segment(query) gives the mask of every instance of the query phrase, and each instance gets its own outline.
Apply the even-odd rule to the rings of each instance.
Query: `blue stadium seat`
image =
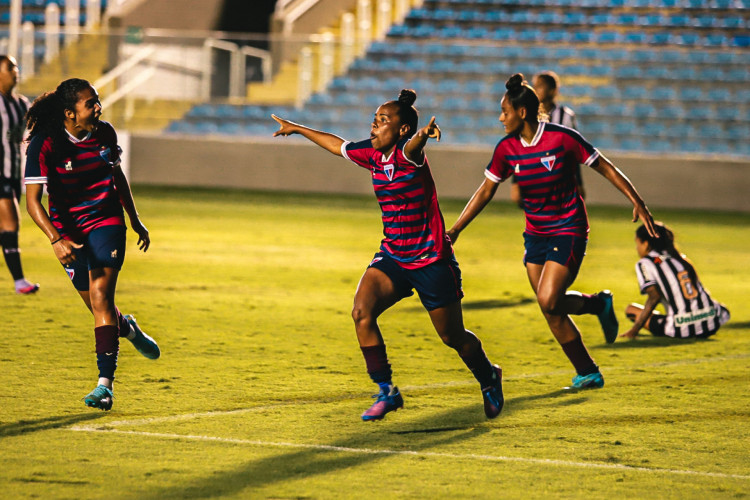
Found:
[[[649,97],[653,100],[660,101],[668,101],[677,100],[677,94],[676,90],[672,87],[662,86],[658,86],[652,90]]]
[[[695,87],[684,87],[680,89],[679,96],[680,100],[689,102],[698,102],[703,100],[703,93],[702,89]]]
[[[619,97],[619,90],[616,86],[610,85],[604,85],[606,86],[595,87],[593,94],[597,99],[614,99]]]
[[[621,36],[619,32],[613,31],[603,31],[597,33],[594,35],[595,39],[598,43],[609,44],[621,43]]]
[[[632,85],[624,88],[621,95],[622,98],[628,100],[637,100],[646,98],[647,90],[641,86],[637,85]]]
[[[587,30],[585,31],[581,30],[577,30],[572,32],[570,39],[572,42],[579,43],[591,43],[594,39],[594,34]]]
[[[706,95],[709,101],[718,103],[723,102],[728,102],[732,100],[732,96],[730,91],[726,88],[717,87],[709,89]]]

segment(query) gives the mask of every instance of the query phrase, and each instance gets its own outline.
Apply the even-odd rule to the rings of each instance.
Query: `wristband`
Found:
[[[51,242],[51,245],[53,245],[58,242],[64,239],[63,238],[62,236],[57,239]]]

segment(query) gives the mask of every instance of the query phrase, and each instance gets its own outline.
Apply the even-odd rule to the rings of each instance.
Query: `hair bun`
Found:
[[[520,88],[523,84],[525,80],[523,73],[516,73],[509,78],[506,83],[506,89],[511,90]]]
[[[411,89],[402,89],[400,93],[398,98],[398,102],[402,103],[407,106],[412,106],[416,100],[417,96],[416,92]]]

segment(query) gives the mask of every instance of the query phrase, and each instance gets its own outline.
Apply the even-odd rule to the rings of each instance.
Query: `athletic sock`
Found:
[[[459,351],[459,355],[479,383],[482,388],[487,387],[495,384],[496,376],[496,372],[483,349],[481,341],[471,332],[467,330],[466,333],[476,341],[475,348],[469,353],[463,356]]]
[[[571,341],[561,344],[562,349],[575,368],[578,375],[587,375],[598,372],[599,368],[591,357],[583,343],[581,336],[579,334],[577,338]]]
[[[99,370],[99,377],[114,380],[114,373],[116,369],[119,350],[119,327],[114,325],[106,325],[95,328],[97,363]]]
[[[127,338],[131,341],[135,336],[135,332],[130,326],[128,322],[117,307],[115,307],[117,317],[118,325],[118,333],[119,337],[123,337]]]
[[[15,282],[24,278],[20,257],[20,251],[18,247],[18,232],[5,231],[0,233],[0,245],[2,245],[4,257],[8,268]]]
[[[385,344],[372,346],[361,347],[369,376],[380,388],[384,393],[389,393],[392,386],[392,373],[391,366],[388,361]]]
[[[578,311],[568,313],[573,315],[594,314],[600,314],[604,309],[604,300],[597,294],[585,294],[574,291],[565,292],[567,297],[575,297],[583,299],[583,304]]]

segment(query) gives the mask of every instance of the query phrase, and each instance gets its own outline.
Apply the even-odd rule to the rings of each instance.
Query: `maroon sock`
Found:
[[[568,292],[565,294],[569,296],[580,297],[583,301],[583,303],[579,310],[575,312],[570,312],[569,314],[579,315],[588,314],[598,314],[602,312],[604,308],[604,301],[600,298],[598,294],[585,294],[578,292]]]
[[[95,328],[97,363],[99,370],[99,377],[107,378],[113,380],[116,367],[119,350],[119,343],[118,326],[112,325],[104,325]]]
[[[130,325],[117,307],[115,307],[117,317],[118,327],[118,333],[119,337],[127,337],[130,333]]]
[[[580,335],[578,335],[577,338],[571,341],[561,344],[562,349],[573,365],[579,375],[586,375],[600,371],[588,352],[584,344]]]
[[[472,333],[467,330],[467,334],[472,336],[476,340],[476,344],[473,350],[466,355],[459,354],[462,360],[472,373],[479,383],[481,387],[487,387],[494,384],[494,378],[495,370],[482,347],[481,341]]]
[[[392,374],[391,366],[388,361],[385,344],[372,346],[360,347],[365,360],[368,373],[373,381],[378,384],[391,384]]]

